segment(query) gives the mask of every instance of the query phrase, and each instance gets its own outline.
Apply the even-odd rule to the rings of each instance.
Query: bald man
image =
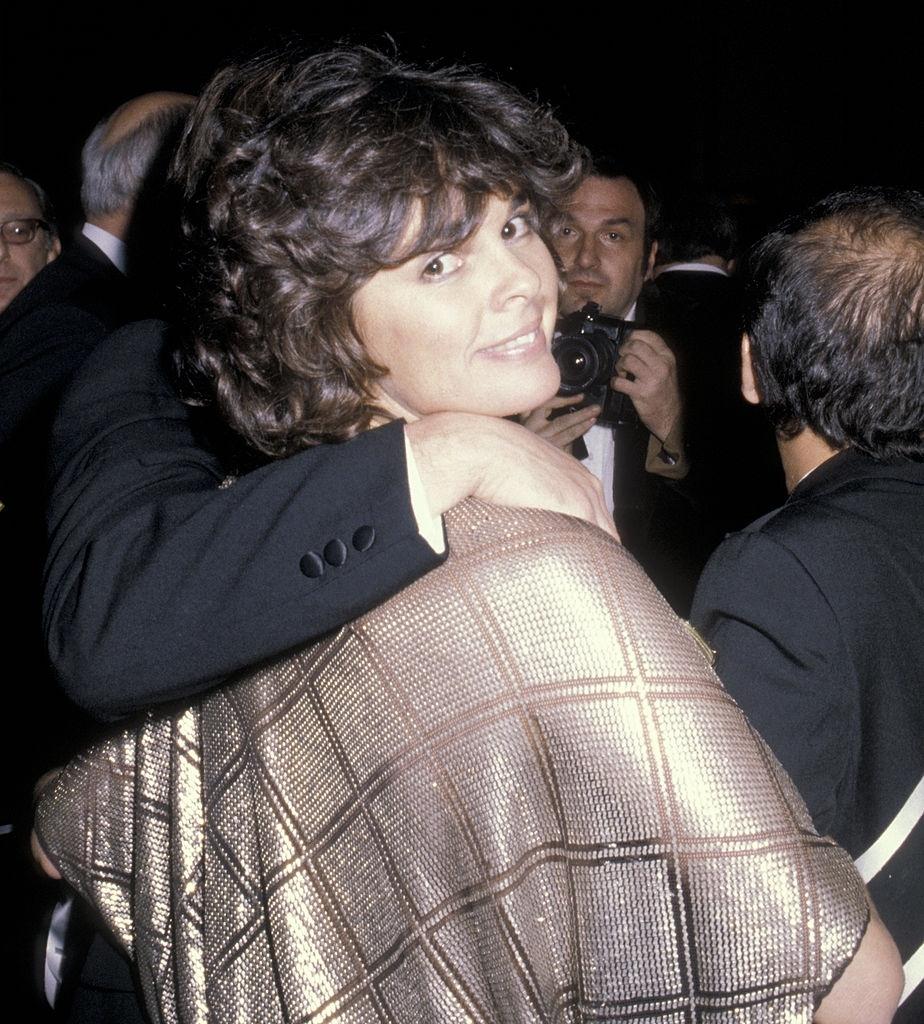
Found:
[[[37,226],[33,238],[22,244],[7,244],[5,227],[0,245],[0,453],[5,457],[0,472],[0,499],[9,506],[21,504],[23,491],[33,492],[45,462],[35,447],[44,437],[57,396],[69,376],[95,344],[118,326],[158,310],[154,301],[140,295],[152,291],[148,279],[131,289],[124,278],[130,262],[129,249],[146,187],[166,157],[193,98],[179,93],[157,92],[128,101],[96,126],[84,146],[82,196],[86,221],[77,240],[57,259],[61,249],[41,191],[14,169],[0,165],[0,218]]]
[[[173,145],[194,98],[185,94],[169,92],[154,92],[128,101],[96,125],[83,147],[81,199],[86,221],[80,233],[122,274],[132,270],[135,262],[146,262],[132,248],[159,244],[144,228],[152,218],[145,218],[146,191],[153,181],[160,184],[165,176],[160,171],[172,155]]]

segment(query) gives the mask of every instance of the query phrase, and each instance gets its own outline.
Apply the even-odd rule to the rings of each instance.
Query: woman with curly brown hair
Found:
[[[165,1021],[347,1021],[810,1020],[888,1020],[891,951],[846,854],[815,834],[797,794],[714,676],[700,646],[612,537],[585,522],[545,511],[500,509],[469,500],[445,517],[452,554],[444,565],[342,630],[247,671],[178,711],[158,711],[71,763],[42,800],[37,832],[63,875],[95,905],[136,964],[149,1013]],[[218,73],[197,107],[177,164],[186,195],[188,345],[179,362],[195,400],[213,405],[252,450],[277,459],[384,424],[448,412],[506,416],[542,403],[559,385],[551,349],[559,282],[544,232],[559,197],[581,174],[581,154],[551,115],[502,85],[463,69],[420,71],[363,49],[302,58],[272,56]]]
[[[557,303],[557,280],[543,232],[559,201],[581,177],[582,153],[555,119],[508,88],[460,69],[432,73],[403,68],[367,50],[337,51],[302,62],[273,58],[242,68],[220,71],[203,95],[176,163],[185,195],[187,335],[194,340],[187,361],[230,424],[255,450],[280,458],[314,444],[341,441],[365,429],[381,412],[383,366],[357,324],[357,306],[376,301],[363,291],[406,274],[410,263],[465,244],[484,220],[487,209],[496,205],[511,242],[525,241],[543,263],[542,305],[548,383],[555,384],[548,351]],[[479,397],[448,398],[416,411],[478,411]],[[423,321],[440,313],[422,309],[430,292],[424,289],[402,309],[403,317]],[[440,285],[454,269],[425,265],[420,283]],[[489,410],[494,416],[517,412],[525,395],[516,395]],[[491,364],[516,376],[520,360],[508,353]]]

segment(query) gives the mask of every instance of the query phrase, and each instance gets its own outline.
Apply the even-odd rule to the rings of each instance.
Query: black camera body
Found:
[[[638,417],[629,396],[611,390],[610,381],[614,374],[620,346],[626,337],[637,325],[619,318],[601,313],[599,305],[590,301],[580,310],[560,318],[557,325],[557,333],[552,345],[552,352],[561,373],[561,384],[558,395],[564,397],[583,393],[584,399],[570,408],[575,409],[598,404],[602,410],[597,420],[598,424],[612,426],[638,423]]]

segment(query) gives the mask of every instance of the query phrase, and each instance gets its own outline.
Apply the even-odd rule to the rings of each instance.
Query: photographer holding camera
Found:
[[[563,390],[554,400],[520,417],[526,426],[561,449],[570,448],[602,482],[607,502],[625,546],[636,556],[680,614],[686,614],[700,566],[688,500],[675,486],[689,471],[683,451],[682,408],[674,353],[654,331],[632,328],[642,287],[651,274],[658,246],[652,237],[653,195],[641,181],[634,180],[620,167],[595,159],[591,172],[567,200],[554,242],[566,275],[556,352],[563,375]],[[605,363],[605,335],[610,341],[613,375],[601,385],[598,381],[579,394],[566,393],[571,376],[576,384],[586,363]]]

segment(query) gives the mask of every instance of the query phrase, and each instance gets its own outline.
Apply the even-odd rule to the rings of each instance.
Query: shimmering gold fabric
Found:
[[[857,946],[867,918],[862,888],[846,854],[814,833],[801,800],[715,678],[695,642],[624,550],[582,522],[543,512],[500,510],[469,501],[448,518],[452,555],[446,564],[338,634],[241,678],[173,717],[155,716],[72,763],[39,808],[39,833],[67,878],[98,907],[138,964],[149,1008],[166,1021],[263,1024],[270,1022],[653,1021],[663,1022],[804,1021]]]

